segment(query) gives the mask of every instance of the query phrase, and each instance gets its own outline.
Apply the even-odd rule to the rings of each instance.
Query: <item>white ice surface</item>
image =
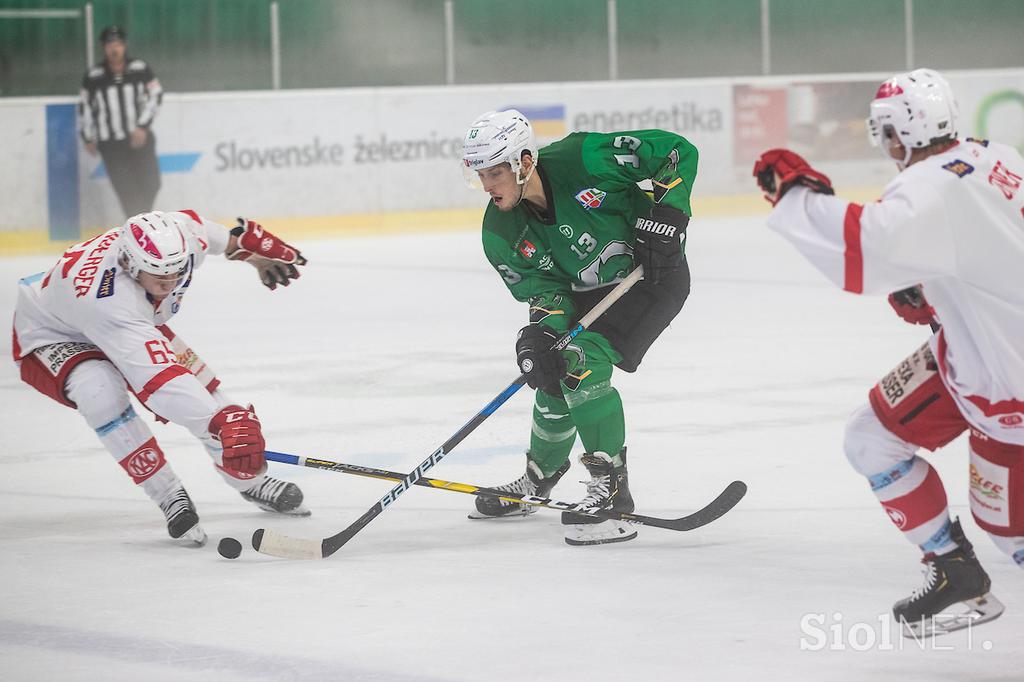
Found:
[[[0,367],[0,676],[4,680],[696,680],[972,680],[1024,680],[1024,575],[975,527],[966,505],[967,467],[964,440],[931,457],[1007,611],[1002,618],[973,632],[950,635],[925,650],[904,644],[882,624],[892,603],[920,585],[919,553],[891,526],[864,482],[846,463],[841,448],[844,421],[877,379],[924,341],[928,331],[901,323],[882,299],[861,299],[836,291],[754,218],[694,220],[688,233],[693,291],[681,315],[650,352],[640,372],[615,379],[626,404],[631,484],[641,512],[671,516],[701,507],[733,479],[745,479],[751,492],[735,510],[706,528],[685,534],[643,527],[636,542],[578,549],[562,543],[558,513],[543,510],[526,520],[468,521],[469,495],[413,488],[335,556],[319,563],[272,559],[251,551],[246,538],[263,525],[310,538],[332,535],[352,522],[389,488],[379,481],[275,464],[274,473],[301,483],[314,514],[310,519],[278,519],[257,510],[222,484],[201,447],[179,426],[152,427],[195,500],[212,542],[204,549],[181,548],[167,538],[161,513],[129,481],[78,415],[22,385],[8,359]],[[217,371],[230,395],[256,404],[272,449],[403,471],[411,469],[516,377],[511,342],[526,315],[487,266],[474,233],[303,242],[310,264],[291,288],[267,293],[247,266],[218,260],[203,268],[174,327]],[[522,390],[429,474],[434,478],[497,485],[520,475],[529,431],[530,394]],[[50,267],[51,257],[0,258],[0,319],[10,320],[17,278]],[[802,650],[801,617],[817,613],[843,633],[826,641],[847,650]],[[219,557],[214,546],[224,536],[240,537],[248,548],[236,562]],[[570,501],[582,492],[578,462],[553,493]],[[886,638],[894,646],[855,651],[849,645],[850,625],[859,643]],[[0,350],[9,359],[10,338],[4,334]]]

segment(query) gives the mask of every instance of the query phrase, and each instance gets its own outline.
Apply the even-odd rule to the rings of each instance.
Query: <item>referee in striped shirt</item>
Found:
[[[107,26],[100,35],[105,55],[104,61],[88,70],[83,79],[79,107],[79,123],[81,137],[89,154],[100,153],[126,218],[152,210],[161,183],[154,136],[151,127],[162,99],[162,87],[149,65],[143,60],[128,56],[125,31],[117,26]]]

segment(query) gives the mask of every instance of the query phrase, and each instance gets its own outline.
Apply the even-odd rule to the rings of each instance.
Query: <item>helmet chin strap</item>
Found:
[[[512,206],[513,209],[518,206],[523,200],[525,196],[525,185],[520,185],[519,187],[520,191],[520,195],[516,201]]]
[[[519,205],[525,197],[525,192],[526,186],[533,174],[537,166],[534,163],[525,178],[522,177],[520,170],[516,170],[516,176],[517,184],[520,189],[520,195],[514,205],[513,203],[513,208]]]
[[[881,148],[884,152],[887,158],[895,162],[900,171],[904,171],[909,164],[913,152],[913,148],[903,145],[902,141],[897,138],[904,150],[903,157],[900,161],[891,154],[892,146],[888,141],[888,138],[882,140]]]
[[[905,170],[909,164],[911,157],[913,153],[913,149],[908,146],[904,146],[904,156],[902,161],[897,161],[897,165],[901,171]]]

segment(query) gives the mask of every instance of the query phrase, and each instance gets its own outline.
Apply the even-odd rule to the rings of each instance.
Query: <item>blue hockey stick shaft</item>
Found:
[[[526,375],[520,374],[517,378],[387,493],[354,522],[338,533],[321,540],[293,538],[272,530],[258,529],[252,535],[252,545],[255,550],[265,554],[287,558],[308,559],[327,558],[336,552],[426,474],[428,470],[438,463],[526,383]],[[580,333],[588,327],[644,276],[642,267],[638,267],[620,282],[571,329],[554,344],[553,350],[562,350]]]

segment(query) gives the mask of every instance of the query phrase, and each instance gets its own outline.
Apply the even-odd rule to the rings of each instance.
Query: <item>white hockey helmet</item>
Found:
[[[509,163],[518,183],[522,186],[529,178],[534,168],[524,177],[522,173],[522,154],[527,151],[536,162],[538,154],[538,145],[530,122],[522,113],[514,109],[484,113],[472,124],[465,137],[463,151],[463,172],[467,182],[472,188],[482,188],[477,172],[504,163]]]
[[[189,266],[191,253],[190,242],[178,217],[172,213],[154,211],[137,215],[128,219],[122,228],[118,241],[118,249],[122,264],[133,278],[137,278],[140,271],[156,275],[183,275]]]
[[[958,132],[958,104],[948,83],[937,71],[921,68],[908,73],[898,74],[883,83],[878,90],[870,106],[870,114],[866,121],[872,145],[886,148],[886,143],[894,134],[906,150],[903,165],[909,161],[912,150],[926,147],[935,142],[956,139]]]

